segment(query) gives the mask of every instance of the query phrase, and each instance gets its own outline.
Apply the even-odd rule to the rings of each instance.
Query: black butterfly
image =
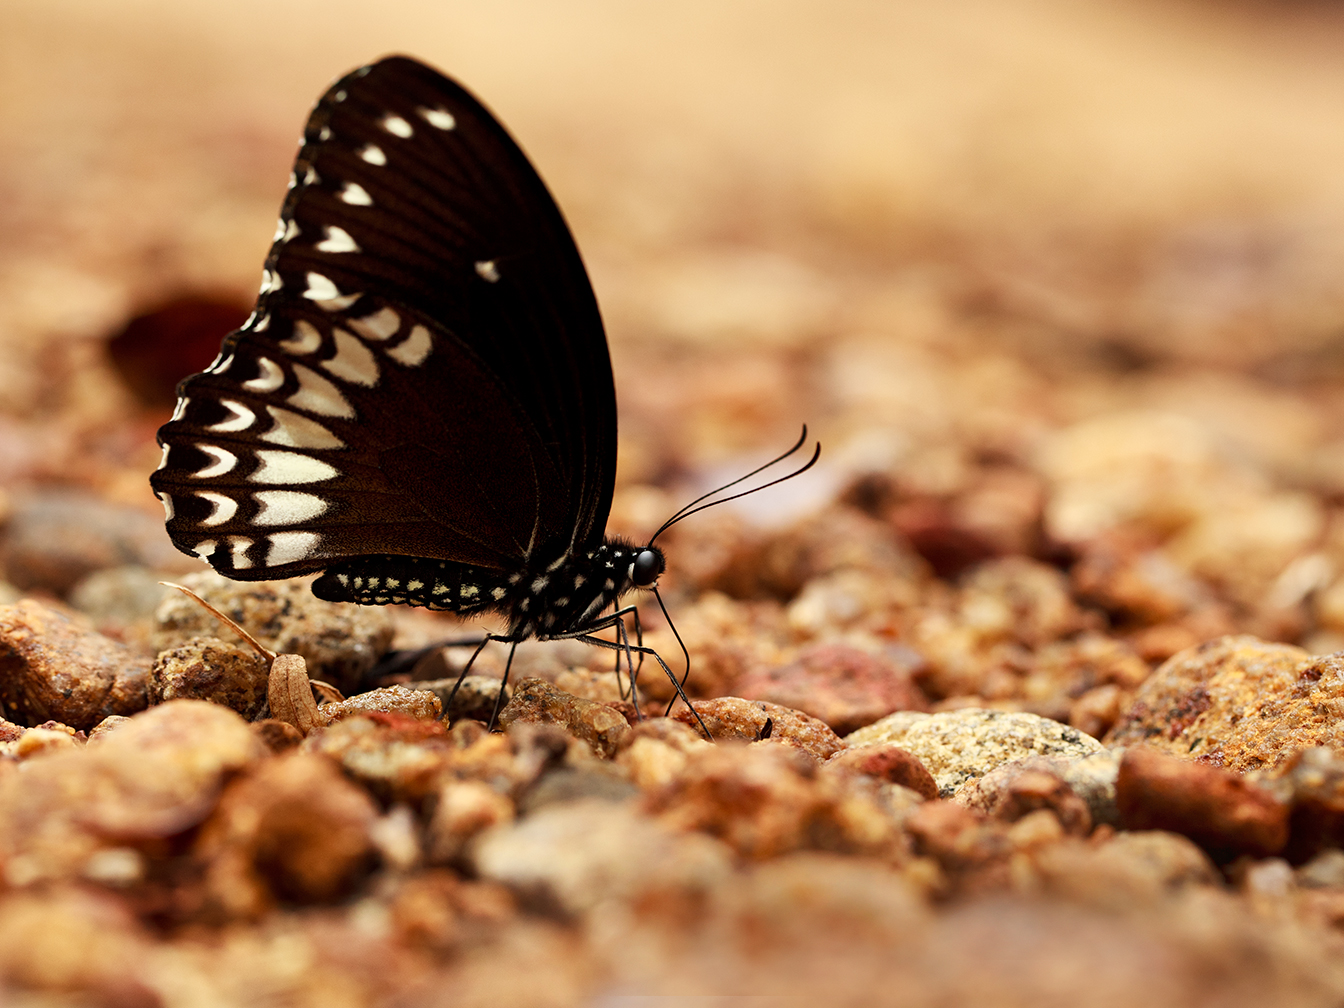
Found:
[[[614,603],[632,588],[653,588],[666,563],[659,549],[603,536],[613,492],[616,452],[616,407],[611,367],[598,307],[577,248],[557,205],[519,147],[481,103],[453,81],[411,58],[389,57],[341,78],[318,102],[306,126],[254,312],[206,371],[183,380],[173,418],[158,431],[164,459],[150,482],[165,507],[171,541],[234,580],[278,579],[324,570],[311,589],[321,599],[368,604],[404,603],[469,615],[493,610],[509,621],[501,640],[571,637],[612,648],[593,632],[625,625]]]

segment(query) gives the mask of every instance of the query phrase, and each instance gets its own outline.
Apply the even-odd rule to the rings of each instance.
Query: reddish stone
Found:
[[[911,662],[879,656],[842,644],[822,644],[804,651],[795,662],[780,667],[751,671],[738,681],[735,692],[744,698],[762,700],[803,711],[825,722],[842,736],[898,710],[928,710],[928,701],[911,679],[920,664],[917,656],[910,652]]]
[[[1170,756],[1151,749],[1138,747],[1128,750],[1122,759],[1116,786],[1116,797],[1121,826],[1130,830],[1159,829],[1180,833],[1200,844],[1215,857],[1230,858],[1243,853],[1262,858],[1282,851],[1288,842],[1289,806],[1236,774],[1211,766]]]
[[[938,795],[938,786],[932,775],[919,759],[907,750],[888,744],[877,744],[860,746],[842,750],[827,761],[827,766],[841,768],[875,777],[888,782],[898,784],[917,792],[926,799],[935,799]]]

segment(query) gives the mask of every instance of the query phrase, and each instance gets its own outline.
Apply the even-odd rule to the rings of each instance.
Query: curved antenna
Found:
[[[696,498],[680,509],[661,526],[648,541],[649,546],[666,530],[684,518],[706,508],[733,500],[759,491],[799,475],[811,468],[819,458],[821,447],[818,443],[811,459],[803,466],[796,471],[755,488],[728,497],[702,504],[702,502],[754,476],[775,465],[797,452],[807,440],[808,432],[804,423],[799,440],[789,449],[782,454],[734,480]]]
[[[796,470],[760,486],[727,497],[701,504],[697,507],[688,506],[689,510],[683,509],[665,523],[649,541],[649,545],[665,530],[683,519],[710,507],[725,503],[752,494],[793,478],[802,474],[814,466],[819,459],[821,447],[818,442],[813,454],[807,463]],[[748,475],[754,475],[759,469]]]

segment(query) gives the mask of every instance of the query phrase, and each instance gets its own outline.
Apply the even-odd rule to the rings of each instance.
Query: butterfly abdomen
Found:
[[[326,600],[372,604],[403,604],[468,615],[492,610],[507,617],[511,639],[560,637],[585,628],[634,586],[631,573],[634,558],[643,549],[610,538],[590,551],[563,553],[546,565],[533,564],[509,573],[427,558],[390,555],[356,557],[332,566],[313,585],[313,593]]]

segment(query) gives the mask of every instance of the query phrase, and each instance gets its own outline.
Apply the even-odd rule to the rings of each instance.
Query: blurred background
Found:
[[[1328,650],[1344,645],[1344,202],[1344,9],[1332,4],[1049,0],[641,2],[246,0],[217,4],[138,0],[7,0],[0,8],[0,481],[8,523],[0,565],[12,587],[67,596],[90,572],[132,562],[160,570],[194,566],[169,547],[146,478],[159,459],[152,432],[170,413],[172,383],[212,359],[220,337],[248,314],[306,111],[331,79],[386,52],[406,52],[439,66],[484,98],[526,148],[570,218],[607,318],[621,406],[621,487],[612,524],[644,534],[695,490],[786,447],[805,420],[827,447],[821,471],[753,499],[732,521],[770,530],[839,501],[900,534],[935,578],[954,579],[984,560],[1022,555],[1053,568],[1150,662],[1204,637],[1239,628]],[[683,575],[742,598],[797,593],[734,574],[708,517],[683,550]]]

